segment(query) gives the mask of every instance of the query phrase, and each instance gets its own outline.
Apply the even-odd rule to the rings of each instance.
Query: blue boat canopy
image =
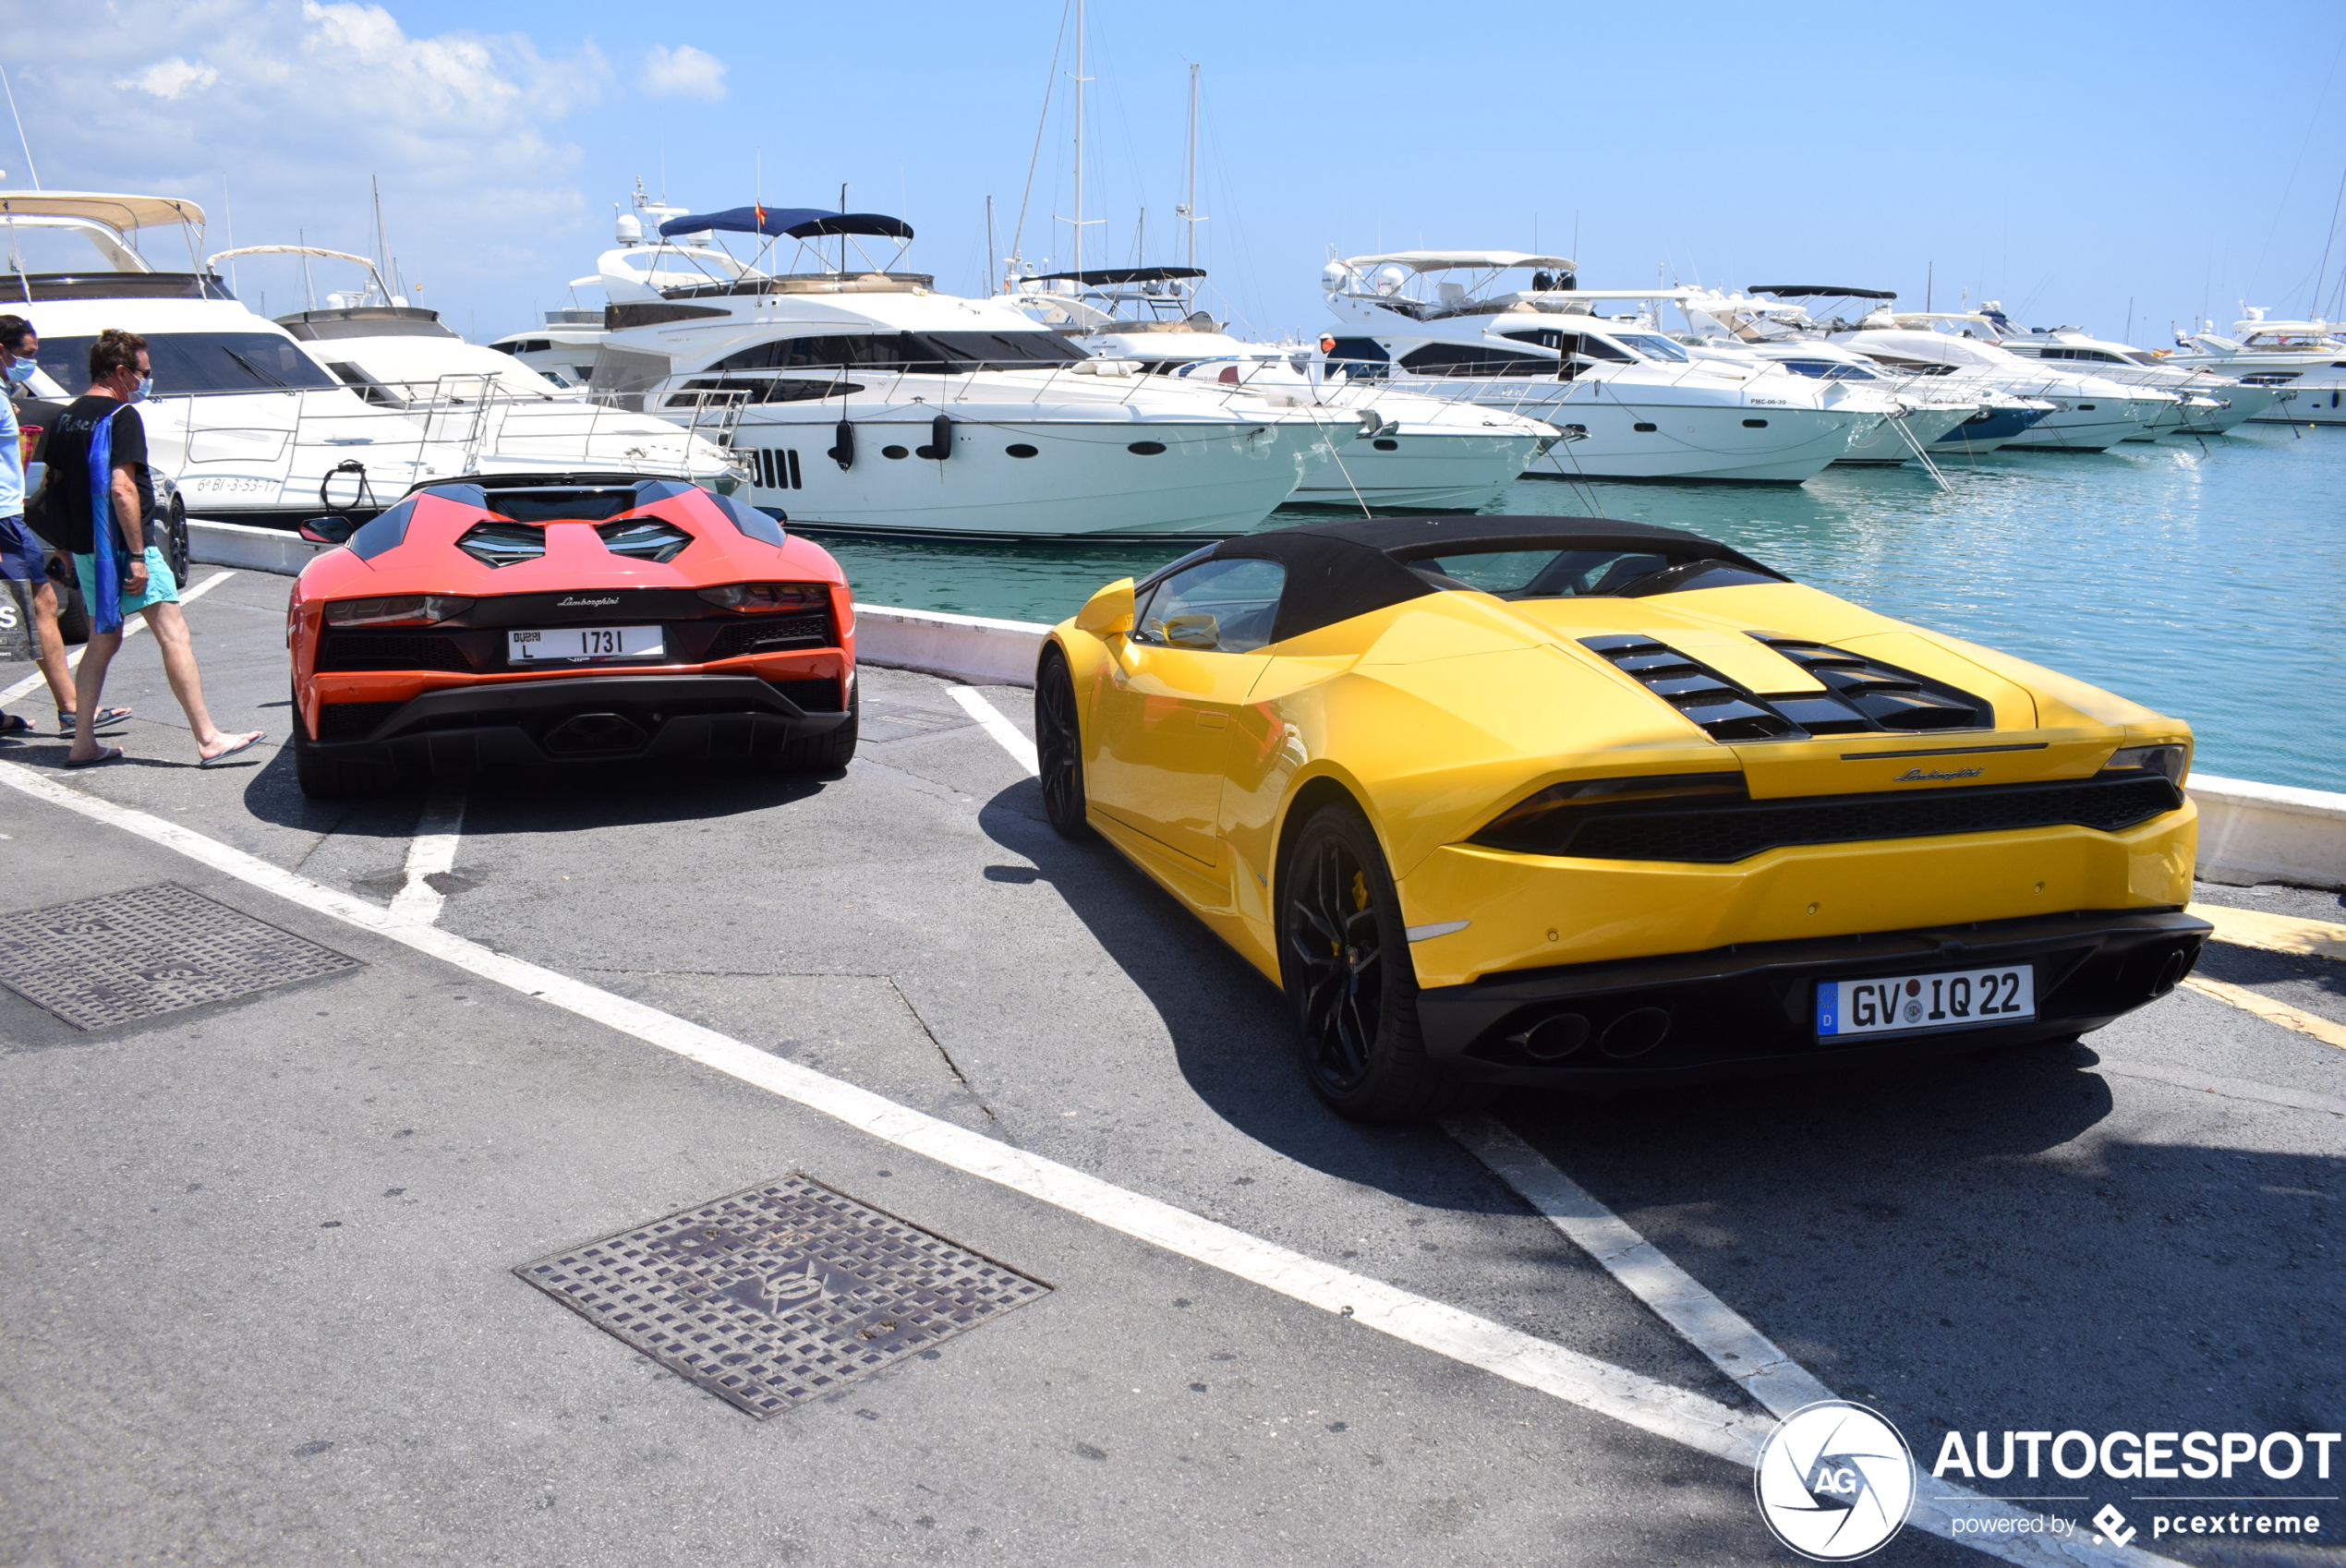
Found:
[[[689,214],[662,222],[659,231],[662,237],[709,231],[736,232],[804,238],[835,235],[871,235],[910,240],[914,231],[900,219],[874,213],[842,214],[823,210],[781,208],[763,209],[752,206],[703,214]]]

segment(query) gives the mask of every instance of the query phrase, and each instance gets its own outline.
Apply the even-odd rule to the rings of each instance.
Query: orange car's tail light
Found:
[[[829,589],[827,585],[805,583],[744,583],[698,590],[698,597],[721,609],[743,613],[756,613],[829,607]]]
[[[441,595],[405,595],[328,602],[325,608],[325,623],[335,626],[429,625],[447,620],[469,609],[475,601],[471,597]]]

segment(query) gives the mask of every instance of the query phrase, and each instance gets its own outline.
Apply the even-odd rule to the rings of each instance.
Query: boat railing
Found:
[[[170,464],[175,436],[179,448],[174,478],[188,490],[190,507],[239,502],[277,507],[318,506],[320,511],[387,504],[429,471],[462,472],[457,448],[434,442],[422,425],[397,409],[335,397],[320,398],[313,389],[289,389],[225,398],[188,394],[154,398],[149,438],[159,465]],[[280,419],[259,418],[252,399],[288,400]]]
[[[154,399],[158,464],[169,464],[172,435],[181,439],[175,476],[182,484],[211,479],[191,492],[191,506],[210,499],[263,499],[272,506],[319,506],[321,511],[387,504],[421,478],[481,470],[498,457],[533,461],[574,458],[632,466],[649,461],[663,469],[693,466],[693,437],[727,448],[739,411],[696,419],[692,428],[670,419],[673,440],[645,430],[644,420],[580,395],[507,395],[493,374],[464,373],[409,382],[373,382],[357,402],[298,389],[256,395],[292,400],[282,419],[257,418],[248,400],[188,395]]]

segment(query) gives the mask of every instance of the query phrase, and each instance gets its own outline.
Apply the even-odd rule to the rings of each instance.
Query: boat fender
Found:
[[[844,418],[837,423],[835,445],[827,452],[842,471],[853,469],[854,458],[854,434],[852,423]]]
[[[939,414],[932,421],[932,444],[916,449],[916,455],[925,459],[943,461],[950,457],[953,439],[952,432],[953,423],[949,416]]]

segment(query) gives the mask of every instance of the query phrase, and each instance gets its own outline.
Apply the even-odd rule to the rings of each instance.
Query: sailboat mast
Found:
[[[1084,0],[1075,0],[1076,42],[1073,104],[1074,112],[1073,169],[1074,173],[1073,271],[1080,274],[1083,269],[1084,184],[1083,150],[1083,129],[1086,42],[1086,11]]]
[[[1197,121],[1199,66],[1193,62],[1190,67],[1186,155],[1186,201],[1181,211],[1187,235],[1186,265],[1193,270],[1196,265],[1197,149]]]
[[[370,175],[376,228],[378,279],[387,291],[396,292],[395,279],[391,275],[388,244],[381,203],[379,176]],[[392,301],[387,297],[384,302],[387,306]]]

